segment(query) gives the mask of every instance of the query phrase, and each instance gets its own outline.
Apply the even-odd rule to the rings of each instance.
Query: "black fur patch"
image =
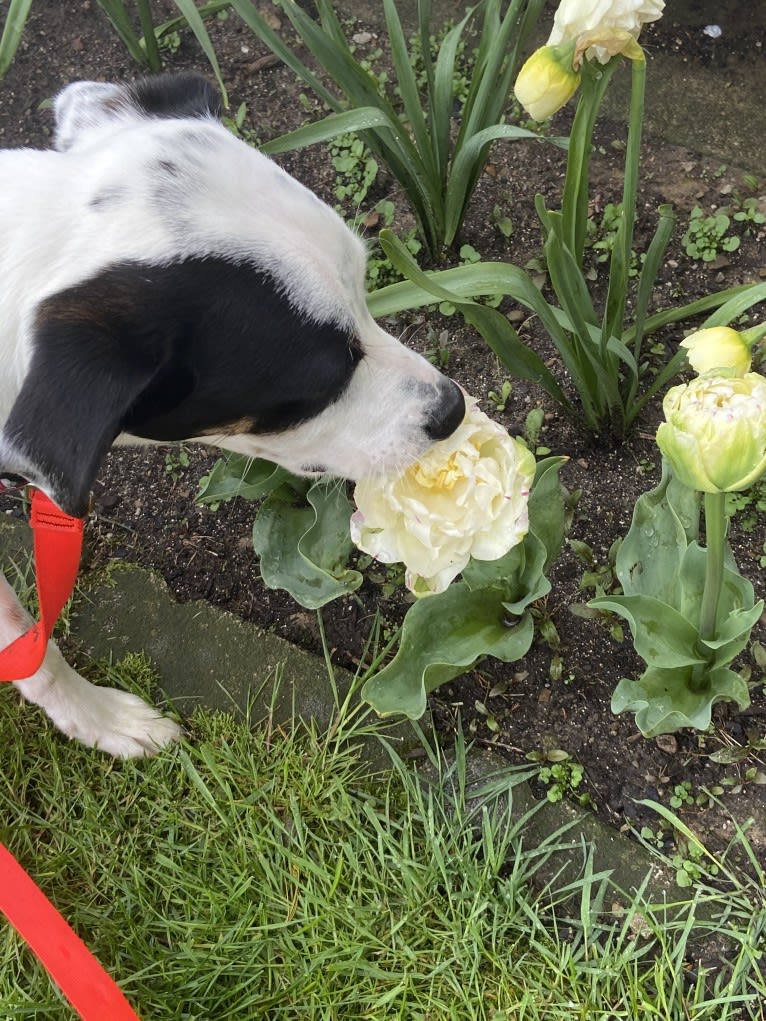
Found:
[[[127,88],[131,103],[149,116],[169,118],[208,117],[221,118],[223,111],[220,95],[215,87],[202,76],[193,71],[173,74],[151,76],[140,80]]]
[[[356,339],[335,323],[315,323],[293,309],[269,277],[248,264],[232,264],[220,258],[197,258],[162,267],[131,263],[112,266],[91,279],[45,300],[38,309],[32,362],[3,434],[8,442],[52,482],[57,501],[67,513],[82,514],[102,458],[120,431],[163,442],[216,432],[281,432],[320,413],[343,393],[362,354]]]

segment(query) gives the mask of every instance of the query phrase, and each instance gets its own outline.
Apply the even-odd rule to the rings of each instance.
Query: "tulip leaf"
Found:
[[[707,550],[699,546],[698,542],[692,542],[687,549],[682,561],[680,573],[680,611],[691,621],[699,620],[705,577],[707,558]],[[744,609],[750,609],[753,605],[755,596],[752,584],[739,573],[728,542],[725,546],[723,580],[717,615],[717,629],[719,632],[729,614]]]
[[[677,668],[706,662],[696,650],[698,635],[697,627],[688,620],[677,610],[662,600],[646,595],[612,595],[592,600],[587,604],[591,607],[616,612],[628,621],[634,640],[635,649],[647,663],[665,668]]]
[[[546,557],[542,570],[547,571],[559,555],[564,540],[565,518],[564,494],[559,479],[559,472],[566,459],[559,457],[548,457],[537,462],[535,479],[529,498],[529,509],[530,529],[546,548]]]
[[[344,490],[335,483],[315,482],[306,493],[307,502],[297,498],[293,486],[284,484],[270,494],[259,510],[253,528],[254,547],[260,558],[261,575],[266,586],[285,589],[304,607],[316,609],[333,599],[355,590],[362,582],[362,574],[345,566],[352,546],[349,530],[350,506]]]
[[[279,486],[287,482],[292,478],[287,471],[271,462],[261,459],[256,459],[240,454],[228,454],[217,460],[209,475],[200,480],[200,489],[196,498],[197,502],[204,504],[218,504],[237,497],[248,499],[262,499]]]
[[[693,727],[704,732],[710,726],[712,707],[717,701],[734,700],[742,711],[746,709],[750,701],[747,683],[737,674],[724,666],[708,672],[706,691],[697,692],[690,689],[691,668],[685,671],[650,668],[637,680],[621,679],[613,695],[611,709],[616,714],[628,711],[634,712],[637,726],[645,738],[674,732],[684,727]]]
[[[719,628],[716,639],[704,640],[701,644],[712,651],[715,657],[713,662],[720,665],[727,664],[746,647],[751,630],[760,618],[764,607],[764,601],[760,601],[748,609],[742,609],[730,611]]]
[[[616,572],[625,593],[649,595],[675,606],[680,606],[680,577],[681,565],[689,543],[698,534],[699,516],[699,499],[693,492],[676,481],[667,465],[663,460],[662,478],[658,485],[638,498],[634,510],[631,526],[620,547],[616,562]]]
[[[400,713],[417,720],[425,712],[427,694],[445,682],[463,673],[487,654],[508,663],[526,655],[532,641],[534,628],[531,614],[524,614],[516,624],[508,627],[502,604],[503,593],[495,588],[469,589],[465,582],[457,582],[440,594],[423,598],[414,604],[405,617],[399,650],[391,662],[367,681],[362,689],[362,696],[382,717]]]

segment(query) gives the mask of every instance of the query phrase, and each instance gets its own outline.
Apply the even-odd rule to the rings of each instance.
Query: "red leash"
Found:
[[[0,652],[0,681],[14,681],[29,677],[37,671],[42,664],[53,628],[60,613],[73,590],[80,562],[84,520],[67,515],[39,489],[33,489],[30,523],[34,533],[34,549],[36,580],[40,609],[40,621]]]
[[[84,1021],[139,1021],[122,992],[66,921],[6,848],[0,842],[0,910],[31,948]],[[81,555],[84,521],[65,514],[40,489],[33,490],[30,523],[33,529],[36,579],[40,608],[40,621],[0,652],[0,681],[11,681],[29,677],[42,665],[51,633],[61,610],[73,591]]]
[[[124,995],[77,935],[6,848],[0,843],[0,908],[14,927],[35,953],[83,1021],[139,1021]]]

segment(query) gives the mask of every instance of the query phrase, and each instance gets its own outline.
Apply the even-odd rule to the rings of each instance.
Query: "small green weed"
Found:
[[[766,222],[766,216],[759,211],[757,198],[748,198],[743,201],[739,210],[733,214],[734,221],[744,225],[744,232],[747,237],[755,233],[755,229]]]
[[[247,104],[243,101],[233,113],[233,116],[227,115],[223,116],[222,121],[229,131],[238,138],[250,145],[257,148],[260,144],[260,140],[255,130],[247,124],[248,112]]]
[[[606,264],[611,260],[613,251],[618,238],[622,215],[622,203],[607,203],[602,210],[600,222],[596,221],[593,217],[588,217],[585,244],[593,253],[596,264]],[[638,275],[640,264],[636,251],[632,249],[628,277],[634,277]],[[596,275],[594,269],[592,277]]]
[[[502,208],[499,204],[495,204],[492,215],[494,224],[503,236],[507,239],[511,237],[514,231],[512,219]]]
[[[190,464],[190,457],[189,452],[183,445],[172,448],[166,452],[164,460],[166,475],[170,477],[173,482],[178,482]]]
[[[513,389],[512,384],[509,379],[504,379],[502,383],[499,391],[493,390],[489,390],[488,397],[493,406],[496,411],[501,412],[506,410],[507,403]]]
[[[377,177],[378,171],[378,162],[357,134],[345,134],[337,137],[329,143],[329,150],[333,166],[336,172],[334,191],[341,212],[349,208],[354,212],[364,202]]]
[[[538,457],[547,456],[550,452],[550,448],[540,443],[540,439],[544,424],[544,412],[542,408],[534,408],[526,415],[523,435],[523,439],[529,449]]]
[[[766,480],[759,480],[749,490],[742,492],[726,493],[726,515],[732,519],[736,514],[738,527],[745,532],[752,532],[758,523],[759,516],[766,512]]]
[[[426,359],[438,368],[443,371],[448,368],[450,358],[449,337],[448,331],[444,330],[437,332],[433,327],[429,325],[427,334],[428,342],[428,346],[425,355]]]
[[[722,252],[732,253],[740,247],[740,237],[729,233],[731,218],[723,211],[706,217],[701,208],[697,206],[691,212],[688,227],[682,238],[682,242],[685,252],[690,258],[704,262],[711,262]]]

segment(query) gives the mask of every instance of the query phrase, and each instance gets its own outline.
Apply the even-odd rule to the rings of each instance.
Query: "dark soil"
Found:
[[[743,715],[719,705],[709,733],[684,732],[657,740],[642,739],[630,716],[615,717],[610,710],[611,693],[620,677],[636,677],[641,668],[629,642],[615,643],[604,623],[575,616],[570,610],[593,594],[579,587],[585,567],[567,544],[552,573],[553,590],[539,614],[554,623],[559,644],[538,638],[526,660],[509,666],[490,662],[437,692],[430,701],[438,730],[447,737],[459,723],[481,745],[492,747],[514,762],[559,748],[585,768],[579,791],[602,819],[619,828],[645,824],[657,830],[657,819],[636,802],[647,797],[669,804],[677,786],[688,781],[692,797],[714,787],[723,788],[723,807],[687,804],[680,814],[720,849],[733,835],[729,811],[741,822],[755,820],[750,833],[755,847],[766,848],[766,788],[751,780],[766,773],[766,707],[758,669],[749,655],[739,665],[752,668],[752,706]],[[315,652],[321,648],[317,619],[282,593],[263,587],[250,536],[255,507],[239,499],[212,512],[193,503],[200,477],[210,470],[218,455],[202,448],[188,449],[189,465],[181,465],[177,448],[115,448],[99,475],[87,537],[86,572],[115,557],[158,570],[180,600],[205,599]],[[447,371],[513,431],[521,432],[529,409],[543,406],[546,422],[539,442],[570,459],[561,476],[569,492],[580,491],[569,537],[590,545],[597,563],[606,566],[609,547],[628,528],[635,498],[659,479],[659,457],[653,439],[660,408],[653,407],[623,444],[593,444],[534,388],[516,381],[505,411],[494,411],[487,393],[500,389],[506,374],[482,341],[455,319],[421,315],[386,324],[426,352],[443,333],[449,357]],[[139,74],[93,0],[34,5],[18,58],[0,87],[0,145],[46,146],[50,135],[50,113],[42,104],[67,82],[79,78],[118,80]],[[686,256],[679,240],[694,204],[708,210],[730,203],[732,195],[761,195],[743,175],[751,168],[727,169],[679,147],[648,138],[643,159],[636,249],[642,250],[653,232],[658,203],[671,201],[680,213],[676,236],[653,300],[658,309],[765,275],[764,228],[743,239],[739,250],[704,267]],[[461,238],[488,259],[504,259],[523,265],[540,254],[541,239],[533,201],[538,190],[556,207],[564,171],[564,155],[548,143],[518,143],[496,148],[477,191]],[[299,124],[306,115],[295,78],[233,17],[211,22],[211,31],[234,109],[246,103],[246,128],[265,140]],[[369,578],[356,595],[328,605],[323,625],[336,663],[352,667],[359,661],[376,610],[395,625],[406,608],[401,598],[384,599],[380,585]],[[605,122],[600,127],[594,171],[594,216],[609,201],[619,201],[623,124]],[[648,47],[703,65],[723,58],[704,35],[673,23],[671,14],[645,34]],[[287,168],[331,203],[335,173],[325,150],[319,148],[283,158]],[[747,530],[735,525],[732,542],[741,568],[763,592],[760,565],[766,531],[762,518],[751,515]],[[180,49],[167,57],[167,69],[208,68],[192,37],[182,32]],[[753,58],[752,41],[744,30],[726,34],[726,55],[739,66]],[[399,231],[412,224],[392,182],[382,170],[369,205],[385,194],[395,198]],[[523,338],[556,362],[537,325],[516,315]],[[507,241],[496,228],[492,212],[497,204],[513,219],[513,234]],[[723,749],[742,749],[742,761],[724,766],[710,757]],[[554,133],[567,132],[570,109],[557,117]],[[361,20],[353,30],[378,32],[378,26]],[[666,358],[680,337],[664,337]],[[18,504],[5,497],[7,513],[19,513]]]

